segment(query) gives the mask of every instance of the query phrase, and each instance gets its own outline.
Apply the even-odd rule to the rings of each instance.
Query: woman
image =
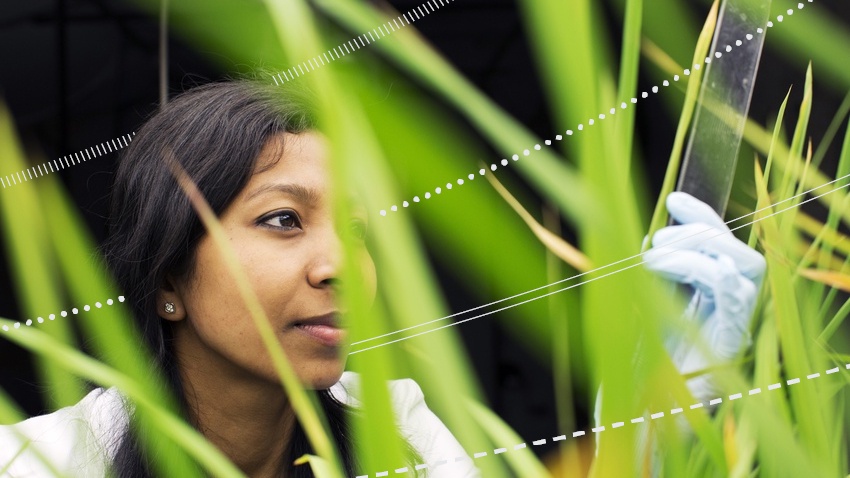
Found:
[[[345,336],[334,300],[341,257],[341,234],[348,233],[360,241],[358,251],[366,292],[374,299],[376,281],[374,265],[363,241],[367,221],[365,211],[358,210],[345,228],[336,226],[331,204],[327,143],[316,127],[305,96],[247,82],[227,82],[202,86],[177,97],[142,126],[122,159],[116,173],[105,258],[120,288],[127,296],[139,329],[180,401],[186,418],[250,477],[312,477],[308,466],[294,466],[293,460],[312,451],[276,376],[273,366],[221,256],[166,165],[165,157],[174,157],[193,180],[220,219],[238,259],[278,335],[278,339],[302,383],[317,391],[349,475],[382,471],[357,469],[353,459],[351,438],[345,419],[356,399],[356,375],[344,371],[345,355],[340,352]],[[18,424],[17,429],[35,440],[61,471],[73,476],[103,476],[108,467],[119,477],[151,477],[151,469],[127,425],[127,413],[116,390],[95,390],[77,405]],[[426,406],[420,388],[411,380],[398,380],[389,385],[400,431],[412,447],[412,465],[467,455],[450,432]],[[47,471],[29,454],[16,458],[8,472],[9,476],[45,476]],[[470,460],[440,467],[438,476],[471,477],[479,475]],[[18,447],[4,446],[0,453],[0,471]],[[11,430],[0,431],[0,443],[15,443]]]

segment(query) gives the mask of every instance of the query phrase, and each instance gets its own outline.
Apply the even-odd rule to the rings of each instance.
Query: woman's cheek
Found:
[[[370,301],[374,300],[376,294],[377,282],[376,271],[374,262],[372,259],[370,254],[364,249],[361,259],[361,265],[363,273],[364,283],[367,286],[365,291]]]

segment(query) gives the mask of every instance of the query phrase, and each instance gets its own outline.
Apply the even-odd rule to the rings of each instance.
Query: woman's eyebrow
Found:
[[[276,192],[286,194],[311,207],[317,206],[321,201],[321,195],[317,190],[297,184],[292,184],[270,183],[259,187],[246,196],[245,201],[248,201],[262,194],[270,192]]]

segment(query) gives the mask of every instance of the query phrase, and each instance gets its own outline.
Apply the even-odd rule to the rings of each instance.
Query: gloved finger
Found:
[[[710,206],[688,194],[683,192],[674,192],[669,194],[666,200],[666,205],[671,217],[680,224],[705,223],[723,230],[728,230],[728,227],[723,220]]]
[[[645,267],[666,279],[678,283],[691,285],[706,295],[709,299],[713,299],[714,289],[714,283],[720,280],[720,269],[715,259],[699,252],[688,250],[682,250],[671,252],[661,249],[652,248],[643,255]]]
[[[731,233],[711,226],[705,223],[693,223],[685,225],[671,226],[659,230],[653,237],[652,241],[653,247],[668,251],[687,249],[703,253],[715,258],[721,255],[730,257],[739,271],[755,283],[760,284],[765,272],[766,264],[763,256],[735,237]]]
[[[731,258],[722,254],[716,258],[694,251],[687,250],[671,252],[667,252],[662,249],[652,249],[644,255],[645,266],[665,278],[680,283],[691,285],[702,292],[708,299],[718,301],[717,307],[725,307],[726,312],[732,314],[737,309],[754,302],[757,298],[757,289],[754,283],[740,273]]]

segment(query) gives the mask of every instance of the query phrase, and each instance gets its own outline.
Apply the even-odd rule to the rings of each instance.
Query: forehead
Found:
[[[240,202],[257,200],[264,197],[273,197],[277,194],[284,194],[294,197],[311,206],[325,205],[330,206],[333,200],[327,196],[333,192],[332,187],[330,152],[328,140],[320,133],[311,131],[297,134],[285,133],[270,138],[261,150],[253,174],[240,194]],[[352,206],[359,211],[363,207],[360,195],[347,186],[347,198]]]
[[[270,138],[261,150],[255,166],[254,172],[248,185],[276,180],[285,180],[294,181],[298,178],[316,180],[320,181],[329,177],[328,147],[326,138],[318,132],[309,131],[297,134],[287,133],[281,133]]]

